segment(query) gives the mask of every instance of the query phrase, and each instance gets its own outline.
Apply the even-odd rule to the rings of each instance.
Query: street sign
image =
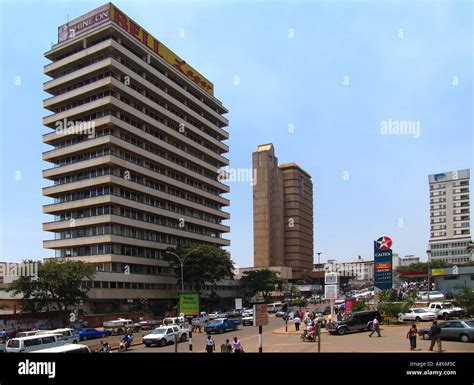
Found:
[[[268,320],[267,305],[265,304],[261,304],[257,305],[254,305],[254,316],[253,325],[256,326],[264,326],[268,324]]]
[[[242,309],[242,298],[235,298],[235,309],[238,310]]]
[[[329,272],[325,273],[325,284],[328,285],[333,285],[338,283],[338,273],[334,272]]]
[[[338,285],[325,285],[325,299],[335,300],[338,299]]]

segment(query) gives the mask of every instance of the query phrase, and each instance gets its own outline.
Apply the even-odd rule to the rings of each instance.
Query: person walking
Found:
[[[243,351],[243,349],[240,340],[236,337],[234,337],[233,340],[232,345],[232,349],[234,353],[242,353]]]
[[[301,321],[300,317],[295,317],[294,320],[295,326],[295,330],[298,331],[299,331]]]
[[[213,353],[215,350],[215,343],[211,336],[212,335],[208,335],[207,337],[206,346],[206,352],[209,353]]]
[[[231,353],[232,351],[232,346],[229,341],[229,339],[226,339],[225,343],[223,343],[220,345],[221,353]]]
[[[429,351],[433,351],[434,346],[436,342],[438,348],[438,352],[440,353],[442,352],[441,337],[441,328],[437,325],[437,320],[433,320],[433,323],[430,329],[431,337],[431,341]]]
[[[369,337],[372,337],[373,333],[377,331],[378,337],[381,337],[380,328],[380,323],[378,317],[379,316],[375,316],[375,317],[372,323],[372,330],[370,334],[369,333]]]
[[[413,323],[407,334],[407,338],[409,339],[410,345],[410,350],[414,351],[415,349],[416,351],[416,345],[417,335],[418,331],[415,323]]]

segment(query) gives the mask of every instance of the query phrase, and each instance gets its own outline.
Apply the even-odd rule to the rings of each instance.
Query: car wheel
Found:
[[[167,339],[161,338],[163,339],[159,340],[159,346],[162,347],[166,346],[167,341],[165,340]]]
[[[449,314],[447,313],[446,312],[443,316],[444,321],[445,320],[448,320],[449,318]]]
[[[224,332],[224,328],[220,328],[222,329],[219,329],[219,334],[223,334]]]
[[[469,335],[465,334],[461,334],[460,338],[462,342],[470,342],[470,338]]]
[[[372,330],[372,323],[369,323],[367,326],[367,330],[370,331]]]
[[[185,332],[181,337],[180,339],[182,343],[183,342],[187,341],[187,335]]]
[[[422,334],[422,338],[425,340],[430,340],[430,333],[426,332]]]
[[[84,341],[88,340],[88,338],[89,337],[85,336],[83,338]]]
[[[338,329],[337,332],[338,335],[345,335],[347,331],[348,330],[344,327],[342,327]]]
[[[420,322],[421,320],[421,318],[417,316],[415,320],[417,321],[415,322]]]
[[[143,344],[147,347],[151,347],[152,344],[150,343],[145,343]]]
[[[236,331],[238,330],[238,325],[234,325],[234,326],[233,330]]]

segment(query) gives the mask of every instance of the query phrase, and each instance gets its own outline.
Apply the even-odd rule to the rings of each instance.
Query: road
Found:
[[[350,333],[344,336],[330,335],[323,329],[321,344],[321,352],[410,352],[408,340],[406,334],[409,328],[409,324],[401,326],[381,326],[382,337],[368,337],[368,332],[360,332]],[[305,342],[301,341],[299,334],[294,332],[294,325],[289,324],[290,334],[284,334],[284,328],[285,324],[283,320],[270,315],[269,324],[263,328],[263,352],[317,352],[317,343]],[[220,351],[219,346],[227,339],[231,340],[235,336],[239,337],[246,352],[258,352],[258,328],[250,326],[242,327],[236,332],[231,331],[223,334],[212,335],[216,345],[216,352]],[[456,341],[443,341],[442,345],[445,352],[465,352],[474,353],[474,343],[464,343]],[[174,344],[163,347],[146,347],[141,344],[131,348],[129,353],[144,352],[152,353],[175,352]],[[204,352],[206,337],[206,333],[193,333],[193,352]],[[428,350],[430,342],[418,338],[417,345],[419,350],[410,353],[424,352]],[[178,352],[189,352],[189,342],[178,343]],[[431,323],[421,323],[418,328],[429,326]],[[139,337],[134,340],[139,342]]]

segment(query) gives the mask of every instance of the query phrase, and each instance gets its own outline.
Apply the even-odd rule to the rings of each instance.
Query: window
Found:
[[[41,339],[39,338],[35,339],[24,340],[24,348],[29,347],[41,345]]]

